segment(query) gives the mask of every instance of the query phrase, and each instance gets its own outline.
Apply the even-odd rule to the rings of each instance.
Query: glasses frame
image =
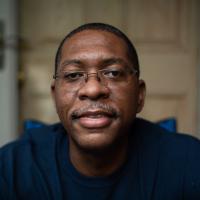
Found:
[[[101,74],[104,72],[106,72],[110,70],[111,72],[112,68],[110,69],[105,69],[97,70],[97,72],[92,72],[90,73],[86,71],[83,71],[79,70],[81,71],[76,70],[78,71],[73,71],[78,73],[83,73],[85,81],[86,83],[88,79],[91,75],[96,75],[97,79],[100,80],[101,80],[102,75],[98,75]],[[136,75],[138,74],[138,70],[134,68],[123,68],[127,71],[125,72],[130,72],[128,73]],[[57,73],[53,75],[53,79],[59,79],[64,77],[65,73],[63,71],[63,73],[59,75],[58,73]],[[72,72],[74,72],[72,71],[70,71]]]
[[[79,90],[88,80],[88,78],[95,75],[98,81],[102,83],[101,84],[107,87],[112,87],[111,83],[112,78],[108,79],[110,78],[105,79],[107,78],[103,75],[104,72],[108,72],[117,69],[112,68],[106,69],[97,70],[97,72],[91,72],[91,73],[84,71],[76,71],[76,70],[73,72],[82,73],[83,73],[83,78],[82,76],[76,90]],[[66,71],[62,71],[64,72],[54,74],[53,77],[54,80],[60,79],[64,81],[68,81],[64,79],[67,72]],[[139,72],[134,68],[127,67],[122,69],[126,71],[126,73],[132,74],[138,77],[139,76],[137,76]],[[70,83],[73,85],[73,79],[71,82],[69,80],[68,84],[70,85]],[[123,83],[128,84],[128,82],[120,82]],[[72,89],[73,87],[68,86]],[[84,81],[83,85],[82,83],[82,81]],[[74,82],[75,84],[79,82]],[[70,71],[68,72],[72,72],[74,71]],[[110,79],[110,83],[109,81]],[[113,79],[114,81],[114,78]]]

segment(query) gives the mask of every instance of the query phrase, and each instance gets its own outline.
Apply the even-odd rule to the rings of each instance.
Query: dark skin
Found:
[[[118,85],[103,85],[97,77],[92,75],[85,84],[84,84],[77,90],[67,88],[62,85],[60,80],[53,81],[51,87],[52,94],[56,107],[58,115],[69,136],[69,150],[71,162],[79,172],[87,176],[105,176],[111,174],[119,168],[124,162],[126,158],[128,143],[128,137],[131,124],[137,115],[143,108],[145,95],[145,83],[136,76],[130,76],[128,84],[126,83]],[[132,65],[127,53],[127,46],[123,40],[110,32],[93,30],[86,30],[77,33],[67,40],[63,46],[61,60],[58,67],[58,71],[77,69],[86,71],[90,73],[94,73],[100,69],[115,66],[127,67]],[[76,119],[73,118],[74,113],[78,113]]]

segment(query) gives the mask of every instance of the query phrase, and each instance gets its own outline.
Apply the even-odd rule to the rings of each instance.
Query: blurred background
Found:
[[[138,51],[141,69],[141,77],[146,81],[147,87],[147,97],[145,107],[140,116],[148,119],[152,121],[157,121],[172,117],[176,119],[178,131],[190,133],[200,138],[200,53],[199,49],[200,45],[200,0],[194,0],[94,0],[0,0],[0,146],[11,140],[19,136],[22,131],[24,121],[30,119],[39,120],[48,124],[59,121],[50,94],[50,85],[54,68],[54,58],[58,45],[63,37],[72,29],[86,22],[102,22],[109,23],[119,28],[125,32],[134,43]]]

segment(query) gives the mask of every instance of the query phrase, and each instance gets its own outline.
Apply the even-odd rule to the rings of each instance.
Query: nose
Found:
[[[109,95],[110,91],[108,87],[102,84],[101,80],[96,76],[88,76],[87,79],[82,87],[79,89],[78,94],[80,100],[84,100],[86,99],[93,100],[104,99],[109,97]]]

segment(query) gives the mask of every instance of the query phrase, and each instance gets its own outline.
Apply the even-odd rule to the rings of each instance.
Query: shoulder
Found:
[[[30,129],[24,132],[21,137],[20,137],[16,140],[9,143],[0,148],[0,155],[13,151],[20,151],[29,146],[37,145],[39,143],[47,143],[51,141],[56,135],[55,133],[59,131],[59,130],[62,126],[59,124],[55,124],[53,125],[48,125],[38,128],[36,128]]]
[[[138,118],[136,124],[137,133],[139,136],[140,147],[143,152],[147,152],[150,155],[158,155],[157,158],[159,161],[160,165],[163,165],[163,168],[170,165],[169,169],[173,167],[177,169],[179,168],[183,169],[183,166],[187,166],[189,168],[195,168],[196,165],[200,168],[200,140],[192,136],[186,134],[176,133],[170,132],[162,128],[157,125],[147,121],[139,119]],[[200,170],[199,172],[200,175]]]
[[[198,163],[200,166],[200,159],[196,161],[196,157],[200,157],[200,140],[192,136],[186,134],[176,133],[170,132],[156,124],[153,123],[142,119],[137,118],[133,127],[133,130],[136,134],[139,139],[140,148],[141,148],[143,152],[147,152],[152,155],[159,154],[160,160],[160,162],[167,163],[171,162],[172,160],[177,165],[181,165],[181,163],[186,161],[187,158],[190,162],[195,162],[196,166]]]
[[[48,169],[51,171],[51,175],[54,174],[55,176],[55,168],[54,163],[55,159],[54,157],[55,153],[55,149],[56,143],[60,135],[63,135],[62,127],[59,123],[54,125],[41,127],[42,128],[31,129],[25,132],[19,139],[4,146],[0,150],[0,199],[7,199],[8,195],[10,198],[8,199],[14,199],[15,193],[17,190],[17,193],[23,196],[27,193],[37,195],[38,189],[42,189],[43,185],[43,178],[46,177],[45,181],[50,175]]]
[[[137,118],[134,125],[135,126],[134,128],[141,138],[147,139],[152,142],[155,141],[159,143],[160,145],[164,145],[164,147],[170,146],[171,147],[175,146],[175,148],[182,146],[185,148],[187,147],[189,151],[190,150],[197,148],[199,148],[200,144],[200,140],[199,139],[187,134],[183,133],[171,132],[159,126],[159,125],[146,120]]]
[[[18,165],[18,163],[26,163],[29,161],[33,158],[33,154],[39,150],[41,151],[44,149],[45,151],[51,147],[55,142],[57,137],[59,137],[59,133],[61,128],[61,124],[53,124],[55,125],[46,126],[39,128],[31,129],[27,131],[18,139],[14,141],[7,144],[0,148],[0,169],[1,171],[2,167],[5,169],[9,168],[5,166],[9,166]]]
[[[176,169],[180,168],[183,169],[183,166],[190,165],[200,166],[200,143],[199,139],[193,137],[185,134],[176,133],[170,132],[158,126],[158,125],[142,119],[136,119],[135,123],[133,127],[133,135],[137,135],[136,136],[138,143],[138,150],[144,159],[144,163],[151,156],[151,161],[158,162],[161,169],[165,170],[165,166],[168,166],[170,162],[170,167],[167,169]],[[134,138],[130,141],[134,142]]]
[[[135,127],[137,131],[137,135],[139,135],[141,160],[143,161],[143,169],[147,170],[147,165],[150,170],[155,169],[155,175],[156,183],[155,187],[157,191],[161,191],[161,193],[166,191],[173,191],[183,195],[185,199],[200,199],[200,142],[197,138],[190,136],[186,134],[175,133],[169,132],[155,124],[141,119],[137,119]]]
[[[143,143],[142,150],[144,150],[148,156],[152,156],[150,160],[153,162],[153,157],[158,156],[156,157],[157,163],[157,187],[165,190],[165,186],[172,190],[178,186],[180,186],[179,189],[184,195],[184,199],[200,199],[200,140],[192,136],[186,134],[174,133],[168,131],[150,122],[143,120],[139,119],[137,123],[138,129],[140,132]],[[144,158],[147,160],[147,156]]]

